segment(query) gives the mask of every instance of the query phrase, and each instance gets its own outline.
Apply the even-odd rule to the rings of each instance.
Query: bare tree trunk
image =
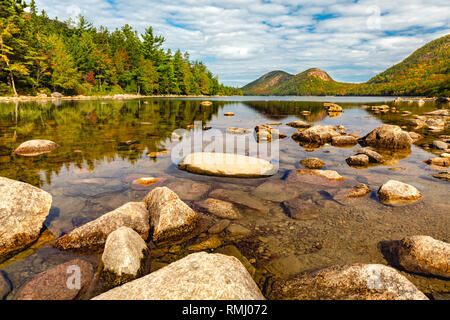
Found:
[[[18,95],[16,89],[14,79],[13,73],[10,69],[10,78],[14,94],[16,96]]]

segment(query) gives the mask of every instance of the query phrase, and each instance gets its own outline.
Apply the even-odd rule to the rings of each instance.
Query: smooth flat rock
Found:
[[[29,184],[2,177],[0,177],[0,262],[6,259],[11,255],[29,245],[37,239],[43,227],[43,224],[47,217],[52,204],[52,196],[46,192]]]
[[[30,140],[25,142],[24,142],[17,147],[14,151],[13,153],[18,155],[29,156],[34,156],[46,153],[48,153],[54,150],[59,147],[59,145],[52,141],[48,140]]]
[[[142,202],[129,202],[114,210],[103,215],[98,218],[79,227],[67,234],[59,238],[54,242],[51,245],[57,248],[64,249],[100,250],[103,247],[109,234],[120,227],[125,226],[133,229],[146,241],[149,234],[149,213],[146,208],[146,205]]]
[[[20,288],[16,296],[16,300],[72,300],[88,289],[94,277],[94,270],[92,265],[84,260],[80,259],[74,259],[45,271],[34,276],[33,278]]]
[[[277,170],[277,168],[267,161],[263,159],[236,154],[224,153],[219,153],[200,152],[196,153],[192,153],[184,158],[178,165],[179,169],[188,171],[193,173],[217,176],[251,178],[267,176],[273,175]]]
[[[299,300],[428,300],[426,296],[415,287],[409,280],[394,269],[390,267],[379,264],[361,264],[357,263],[343,266],[334,266],[323,269],[307,274],[302,274],[289,279],[275,284],[271,293],[271,299]]]
[[[228,226],[227,231],[230,235],[235,236],[247,236],[251,234],[251,230],[241,225],[233,223]]]
[[[352,136],[348,135],[344,136],[337,136],[332,138],[331,144],[334,146],[343,146],[345,147],[349,146],[353,146],[357,144],[358,142],[356,138]]]
[[[168,188],[166,187],[158,187],[153,190],[145,197],[144,201],[150,214],[150,219],[151,227],[153,227],[153,241],[157,242],[161,242],[180,239],[194,230],[199,219],[198,215],[187,205],[179,199],[178,195]]]
[[[450,278],[450,244],[433,238],[428,236],[420,235],[406,237],[399,241],[394,243],[392,250],[396,261],[396,264],[408,271],[421,274]]]
[[[378,192],[378,196],[381,201],[389,204],[404,203],[408,203],[413,202],[417,200],[423,196],[416,188],[412,186],[399,181],[394,180],[390,180],[384,184],[379,188]]]
[[[130,228],[123,226],[109,234],[107,238],[102,256],[102,278],[107,278],[107,282],[113,285],[119,285],[144,275],[146,271],[149,271],[149,263],[147,270],[145,267],[145,259],[149,254],[149,250],[146,243],[137,232]]]
[[[218,217],[226,219],[238,219],[242,218],[242,216],[237,208],[230,202],[225,201],[211,198],[209,198],[203,201],[195,203],[210,213]]]
[[[389,149],[408,149],[412,146],[413,141],[409,134],[398,126],[392,125],[383,124],[372,131],[365,136],[359,139],[360,144],[365,146],[369,146],[382,148]]]
[[[198,252],[188,256],[139,279],[130,282],[106,292],[94,298],[94,300],[213,300],[260,300],[264,299],[259,289],[244,266],[236,258],[219,254],[211,254],[204,252]]]

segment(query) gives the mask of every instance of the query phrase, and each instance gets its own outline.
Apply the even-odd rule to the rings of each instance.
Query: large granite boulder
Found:
[[[101,278],[113,287],[135,279],[149,272],[150,268],[149,261],[147,258],[149,255],[149,250],[145,242],[136,231],[128,227],[123,226],[111,233],[107,238],[102,256]]]
[[[144,277],[132,281],[108,291],[94,298],[94,300],[207,300],[259,300],[264,299],[259,289],[246,269],[237,258],[220,254],[211,254],[204,252],[192,254]]]
[[[226,153],[219,153],[199,152],[197,153],[192,153],[185,157],[178,165],[179,169],[188,171],[193,173],[217,176],[234,177],[253,178],[266,176],[270,176],[276,173],[277,168],[269,162],[263,159],[236,154]]]
[[[423,274],[437,276],[446,278],[450,278],[450,244],[442,241],[437,240],[431,237],[422,235],[404,237],[403,239],[394,243],[391,250],[396,264],[408,271]]]
[[[180,200],[176,193],[166,187],[158,187],[153,190],[145,197],[144,201],[150,214],[151,227],[153,228],[153,234],[152,238],[154,242],[163,242],[182,238],[194,230],[199,219],[198,215],[190,207]]]
[[[275,299],[302,300],[428,300],[426,296],[415,287],[409,280],[394,269],[390,267],[379,264],[357,264],[334,266],[323,269],[307,274],[298,275],[287,280],[276,283],[273,287],[270,298]]]
[[[92,265],[84,260],[80,259],[73,259],[34,276],[33,278],[20,288],[15,298],[18,300],[72,300],[86,292],[89,288],[94,277],[94,270]]]
[[[393,180],[389,180],[380,187],[378,191],[378,196],[381,201],[385,203],[391,204],[404,203],[410,203],[415,201],[422,197],[422,195],[416,188],[412,186],[399,181]]]
[[[34,156],[46,153],[48,153],[54,150],[59,147],[59,145],[52,141],[48,140],[30,140],[25,142],[24,142],[17,147],[14,151],[13,153],[18,155],[29,156]]]
[[[73,230],[69,233],[59,238],[54,242],[51,245],[57,248],[62,249],[89,250],[99,250],[103,248],[107,238],[111,233],[120,227],[125,226],[133,229],[146,241],[148,237],[150,228],[149,221],[149,215],[145,203],[141,202],[129,202],[114,210],[103,215],[98,218],[79,227]]]
[[[365,136],[359,139],[359,143],[364,146],[369,146],[388,149],[407,149],[411,147],[413,141],[409,134],[398,126],[392,125],[383,124],[375,129]]]
[[[29,184],[2,177],[0,177],[0,262],[6,259],[13,254],[34,242],[38,237],[43,227],[43,224],[47,217],[52,203],[52,196],[46,192]]]

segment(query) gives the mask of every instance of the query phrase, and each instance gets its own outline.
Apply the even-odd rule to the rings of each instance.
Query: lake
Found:
[[[409,152],[393,152],[385,155],[388,159],[386,163],[362,168],[350,167],[345,161],[359,146],[340,148],[327,144],[318,148],[304,147],[290,137],[297,130],[286,125],[289,121],[304,120],[313,124],[344,126],[346,132],[363,136],[383,123],[400,125],[408,131],[414,130],[410,117],[446,107],[430,100],[421,105],[415,101],[395,104],[397,112],[375,112],[360,105],[394,105],[391,97],[213,97],[211,106],[201,106],[199,98],[152,98],[119,101],[107,100],[0,103],[0,176],[26,182],[49,192],[53,198],[52,208],[45,224],[46,228],[37,243],[0,265],[14,285],[14,292],[7,298],[12,298],[19,287],[34,275],[81,254],[60,251],[48,245],[50,241],[130,201],[141,201],[154,186],[167,186],[176,192],[187,204],[197,210],[196,204],[218,189],[214,194],[229,193],[243,217],[234,222],[251,231],[242,236],[224,231],[218,234],[223,246],[211,251],[233,255],[243,261],[264,294],[270,290],[273,279],[338,264],[359,263],[391,264],[385,248],[386,243],[411,235],[426,235],[450,243],[450,183],[432,177],[438,170],[422,162],[436,156],[436,151],[425,146],[443,135],[450,135],[450,128],[435,132],[422,128],[415,131],[425,137],[414,144]],[[273,142],[275,148],[263,156],[277,165],[279,171],[271,177],[255,179],[211,177],[178,170],[175,154],[162,154],[150,158],[149,153],[175,149],[180,142],[172,134],[175,130],[198,131],[208,139],[225,133],[228,126],[249,129],[250,142],[255,125],[282,122],[272,126],[288,136]],[[290,182],[289,175],[303,166],[298,161],[310,157],[318,157],[326,163],[324,169],[334,170],[346,178],[346,187],[362,183],[370,186],[371,194],[342,203],[334,198],[341,186]],[[209,237],[206,229],[221,219],[204,213],[204,230],[186,242],[164,246],[151,245],[153,271],[190,253],[187,247]],[[415,186],[424,195],[419,201],[405,206],[392,206],[381,203],[376,194],[379,187],[391,178]],[[61,145],[56,151],[33,157],[25,157],[11,154],[19,144],[30,139],[49,139]],[[426,294],[450,292],[450,281],[400,271]],[[293,219],[287,215],[283,201],[289,200],[290,193],[308,203],[315,213],[304,219]],[[331,118],[323,106],[324,101],[338,102],[344,109],[342,114]],[[161,179],[156,185],[144,186],[133,183],[138,177],[151,176]],[[83,258],[99,265],[101,254],[82,254]],[[245,147],[233,145],[232,149],[252,155]],[[230,135],[226,140],[227,145],[236,138]],[[253,142],[263,149],[269,145]],[[310,115],[301,115],[304,110],[310,111]],[[403,110],[411,111],[411,115],[402,114]],[[232,118],[223,114],[233,112]]]

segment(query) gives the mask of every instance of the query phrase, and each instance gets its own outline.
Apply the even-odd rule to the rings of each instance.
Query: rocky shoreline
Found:
[[[399,271],[447,280],[450,276],[450,244],[425,235],[413,235],[392,241],[388,249],[393,258],[391,266],[355,261],[351,264],[335,265],[281,279],[272,279],[270,291],[262,290],[250,263],[222,253],[220,249],[227,247],[219,234],[223,232],[232,237],[245,237],[254,232],[239,222],[243,217],[240,206],[265,213],[270,211],[259,199],[278,202],[289,217],[296,220],[310,220],[319,216],[312,203],[298,198],[299,194],[295,186],[302,184],[327,188],[329,196],[337,203],[344,205],[355,199],[367,197],[373,192],[368,185],[355,181],[334,170],[323,169],[325,162],[317,158],[306,158],[299,161],[304,168],[292,170],[278,183],[267,181],[252,187],[247,195],[235,190],[202,188],[191,183],[190,189],[201,189],[202,196],[192,196],[190,201],[182,200],[177,190],[182,190],[179,183],[159,186],[157,177],[141,177],[132,181],[150,188],[146,196],[140,201],[128,202],[52,241],[50,245],[58,250],[76,253],[101,253],[101,264],[95,266],[81,257],[53,267],[36,275],[15,291],[15,299],[183,299],[296,299],[339,299],[424,300],[429,299]],[[49,193],[22,182],[0,177],[0,202],[5,205],[0,209],[1,261],[31,245],[45,229],[43,224],[50,212],[52,197]],[[390,157],[378,153],[382,148],[398,153],[411,148],[413,141],[410,133],[395,125],[381,125],[361,138],[345,133],[345,127],[321,126],[298,121],[289,125],[297,129],[291,138],[307,148],[317,148],[326,144],[341,148],[360,144],[362,148],[355,150],[355,154],[345,160],[349,166],[364,166],[389,163]],[[200,153],[187,156],[177,168],[196,174],[233,178],[252,178],[272,176],[275,172],[270,162],[252,157],[215,153]],[[393,179],[381,182],[374,196],[385,206],[405,206],[422,201],[421,188]],[[200,237],[186,248],[189,254],[152,272],[152,260],[159,250],[174,251],[196,235]],[[20,145],[13,153],[22,156],[33,156],[54,151],[60,146],[50,140],[30,140]],[[264,143],[288,137],[270,125],[257,125],[254,130],[258,142]],[[0,300],[13,290],[7,274],[0,273]],[[68,269],[81,271],[80,285],[75,288],[68,287]],[[324,104],[327,112],[342,113],[343,109],[335,104]],[[448,143],[443,141],[440,158],[447,159]],[[313,245],[318,251],[321,247],[321,243]],[[218,218],[212,225],[212,217]],[[280,191],[275,197],[274,190]]]

